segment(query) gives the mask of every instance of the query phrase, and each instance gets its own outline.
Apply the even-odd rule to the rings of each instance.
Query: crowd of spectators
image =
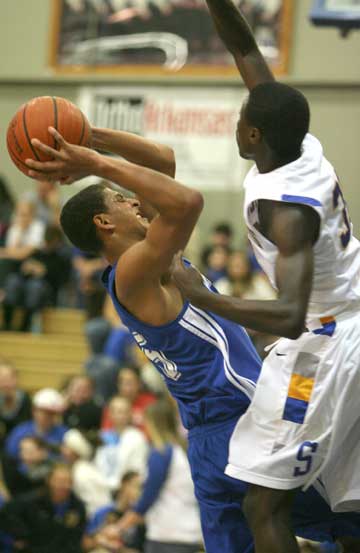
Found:
[[[175,405],[166,395],[145,389],[140,370],[132,366],[120,368],[117,387],[108,401],[97,395],[93,381],[86,375],[73,377],[59,390],[48,388],[41,389],[30,398],[19,386],[16,368],[7,360],[0,358],[0,426],[1,430],[0,483],[0,551],[8,553],[77,553],[84,552],[141,553],[162,553],[173,552],[196,553],[202,551],[202,544],[199,515],[187,460],[184,434]]]

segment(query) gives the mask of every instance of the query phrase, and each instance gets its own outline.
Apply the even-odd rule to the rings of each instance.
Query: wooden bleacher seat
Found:
[[[43,387],[50,387],[59,388],[67,378],[83,372],[83,365],[89,353],[86,340],[84,336],[83,329],[85,318],[82,312],[74,309],[48,309],[43,312],[42,317],[43,334],[31,334],[12,332],[0,333],[0,354],[14,363],[18,370],[20,385],[31,393]]]

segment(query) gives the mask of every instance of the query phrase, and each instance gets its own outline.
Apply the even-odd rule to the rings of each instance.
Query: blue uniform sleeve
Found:
[[[143,489],[141,497],[133,508],[134,511],[141,515],[144,515],[154,503],[158,497],[162,487],[166,480],[172,457],[173,449],[171,446],[167,446],[163,452],[153,449],[149,456],[148,463],[148,474]]]
[[[108,513],[114,510],[114,505],[108,505],[99,509],[89,518],[85,531],[86,534],[91,535],[96,534],[103,525],[106,520]]]

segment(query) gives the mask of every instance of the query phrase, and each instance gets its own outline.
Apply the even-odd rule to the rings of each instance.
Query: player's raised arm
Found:
[[[203,207],[203,199],[200,193],[181,184],[165,174],[123,160],[107,157],[87,148],[68,144],[54,128],[50,130],[58,145],[58,150],[49,147],[36,140],[32,141],[34,147],[53,158],[51,162],[42,162],[27,160],[28,167],[32,169],[30,176],[37,178],[46,176],[52,180],[58,180],[68,176],[77,178],[92,174],[116,183],[143,198],[152,205],[158,214],[151,222],[147,230],[144,230],[144,223],[139,217],[139,202],[109,189],[106,196],[106,210],[93,218],[98,230],[107,241],[111,240],[115,227],[107,213],[116,209],[116,203],[123,203],[125,214],[129,219],[129,228],[137,217],[138,222],[129,237],[129,246],[134,241],[134,245],[127,250],[123,257],[126,258],[119,269],[121,284],[125,295],[160,278],[169,267],[175,253],[186,245]],[[124,233],[129,231],[124,225]],[[134,239],[137,234],[138,241]],[[140,234],[143,239],[139,239]]]
[[[253,330],[295,339],[304,331],[307,309],[311,291],[313,272],[313,244],[316,240],[319,229],[319,221],[316,213],[307,207],[279,204],[273,211],[273,223],[269,238],[277,247],[279,251],[276,263],[276,274],[278,290],[278,299],[270,301],[244,300],[210,292],[203,285],[202,280],[194,269],[188,269],[183,266],[179,257],[176,262],[174,276],[176,281],[184,296],[188,298],[195,306],[214,312],[220,316],[238,323]]]
[[[259,49],[254,36],[245,18],[239,9],[235,6],[231,0],[206,0],[213,20],[218,33],[227,48],[232,54],[235,60],[237,66],[246,86],[250,90],[259,84],[266,82],[273,81],[274,78],[264,58]]]
[[[176,168],[174,152],[170,147],[163,145],[130,132],[92,127],[92,147],[105,152],[110,152],[123,157],[133,163],[147,167],[174,177]]]

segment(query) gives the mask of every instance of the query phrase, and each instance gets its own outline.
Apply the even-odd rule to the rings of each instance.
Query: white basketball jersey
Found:
[[[275,264],[279,249],[262,235],[257,228],[259,222],[258,209],[258,200],[269,200],[302,204],[314,208],[321,218],[320,235],[314,247],[314,269],[313,284],[308,313],[308,320],[337,314],[352,307],[352,302],[360,300],[360,242],[352,235],[352,226],[334,168],[324,156],[322,146],[316,138],[308,134],[303,141],[303,152],[300,158],[271,172],[263,174],[259,173],[255,165],[249,172],[244,183],[245,192],[244,215],[248,229],[249,239],[253,247],[257,260],[276,289]]]

